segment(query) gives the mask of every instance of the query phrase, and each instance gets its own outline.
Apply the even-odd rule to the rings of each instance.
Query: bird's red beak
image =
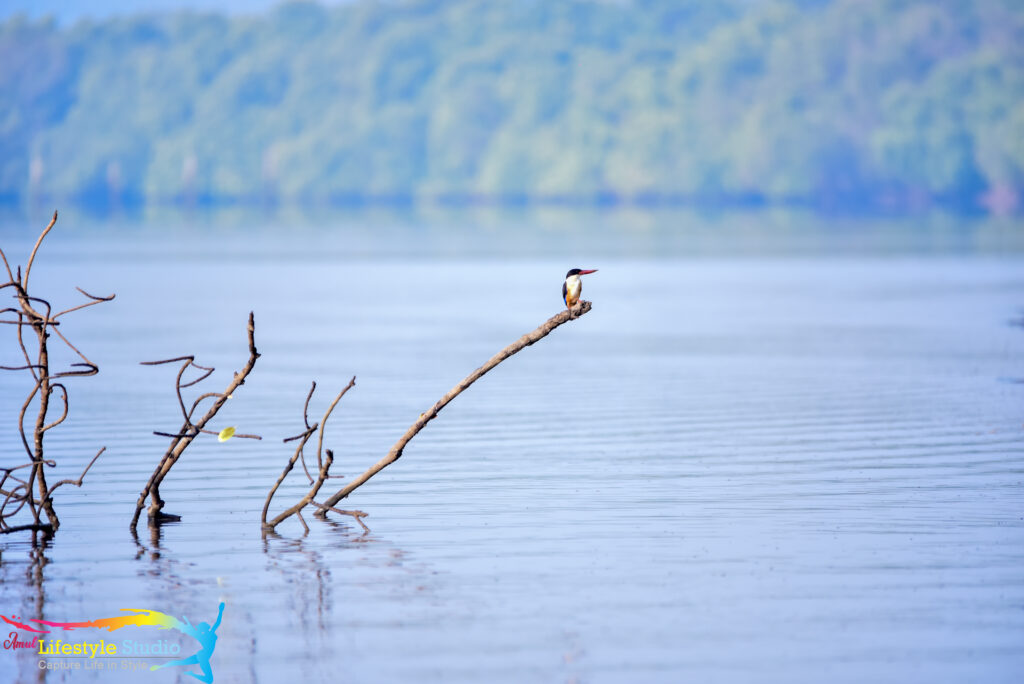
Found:
[[[582,270],[581,268],[579,275],[589,274],[592,273],[597,272],[597,269],[589,270]]]

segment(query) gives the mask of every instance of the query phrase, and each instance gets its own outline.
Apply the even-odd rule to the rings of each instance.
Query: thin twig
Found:
[[[4,492],[5,499],[0,506],[0,518],[6,519],[15,515],[23,508],[30,498],[28,485],[25,481],[18,479],[19,484],[8,492]],[[15,501],[19,503],[16,509],[10,512],[6,512],[6,507],[11,501]],[[19,490],[24,490],[25,495],[19,495]],[[25,465],[34,465],[30,463]]]
[[[358,510],[352,510],[340,509],[322,504],[314,501],[310,504],[325,512],[330,511],[338,514],[352,516],[359,524],[366,533],[370,532],[370,530],[361,519],[367,517],[368,513]]]
[[[159,365],[176,362],[183,361],[190,361],[190,362],[194,360],[194,356],[183,356],[174,358],[152,361],[140,362],[140,365],[151,366]]]
[[[31,359],[24,342],[22,331],[22,326],[20,325],[16,328],[17,334],[17,339],[27,364],[32,365]],[[33,367],[30,371],[34,379],[38,380],[38,376],[35,369]],[[19,324],[25,316],[24,312],[18,312]]]
[[[74,363],[69,365],[72,367],[83,367],[87,370],[77,371],[65,371],[51,375],[51,378],[54,379],[66,377],[81,377],[94,375],[98,373],[98,367],[91,363]]]
[[[56,387],[60,388],[62,394],[63,406],[63,410],[62,414],[59,418],[42,428],[42,432],[45,432],[62,423],[67,417],[69,408],[67,391],[64,385],[60,383],[53,383],[51,386],[51,390]]]
[[[283,471],[269,492],[265,501],[261,514],[261,524],[264,530],[274,529],[267,524],[267,517],[270,505],[273,498],[282,483],[293,468],[308,438],[312,435],[312,431],[307,431],[303,437],[294,454],[291,459],[287,462]]]
[[[61,480],[50,487],[46,496],[47,499],[51,498],[54,491],[59,487],[65,484],[71,484],[77,487],[81,487],[86,475],[101,454],[105,451],[106,447],[102,447],[89,463],[78,478],[74,480],[68,479]]]
[[[309,404],[316,388],[316,381],[312,381],[310,390],[308,393],[304,404],[303,413],[304,424],[307,430],[315,429],[315,426],[310,426],[308,419],[308,412]]]
[[[90,365],[93,365],[85,355],[79,350],[63,335],[58,327],[54,327],[53,330],[60,338],[70,348],[86,363]],[[55,322],[50,324],[53,326],[60,325]]]
[[[249,434],[239,433],[236,432],[231,435],[231,438],[248,439],[262,440],[261,436],[253,434]],[[203,429],[199,432],[207,434],[218,436],[220,435],[220,431]]]
[[[56,223],[59,213],[55,210],[52,218],[47,226],[38,238],[29,257],[21,283],[21,287],[27,291],[29,275],[37,252],[43,240]]]
[[[308,415],[308,406],[316,386],[316,382],[312,381],[310,392],[308,394],[304,405],[303,414],[303,419],[307,429],[306,435],[312,434],[317,429],[319,424],[315,422],[313,426],[309,426]],[[309,471],[305,458],[304,451],[304,447],[307,440],[305,438],[298,452],[300,457],[300,461],[305,475],[309,483],[312,484],[314,480]]]
[[[327,421],[337,404],[347,391],[355,385],[355,376],[353,376],[348,385],[340,392],[329,406],[320,422],[320,426],[318,440],[317,453],[318,469],[322,467],[322,462],[321,453],[326,429]]]
[[[175,386],[176,394],[183,417],[187,426],[189,422],[188,415],[185,408],[184,401],[181,392],[182,387],[181,384],[181,380],[184,373],[193,362],[191,360],[188,362],[183,364],[176,377]]]
[[[110,301],[114,299],[116,295],[113,294],[107,297],[91,295],[81,288],[76,286],[77,290],[93,301],[87,302],[65,310],[60,312],[53,316],[54,320],[68,313],[101,303]]]
[[[5,254],[1,248],[0,251],[0,258],[3,262],[8,276],[8,280],[13,282],[15,279]]]
[[[283,439],[284,443],[297,440],[302,440],[296,450],[296,454],[299,458],[305,475],[309,483],[312,484],[314,480],[310,474],[304,456],[304,447],[310,438],[317,430],[319,424],[316,423],[304,432],[298,435]]]
[[[19,417],[18,421],[19,431],[26,452],[30,458],[34,460],[34,455],[27,439],[24,423],[25,417],[27,410],[36,394],[39,390],[42,383],[42,379],[38,379],[32,391],[28,396],[23,404],[19,413]]]
[[[211,375],[216,369],[212,367],[203,367],[193,362],[190,365],[195,368],[206,371],[197,378],[185,384],[181,385],[182,389],[190,387],[197,384]]]
[[[222,393],[216,392],[208,392],[198,397],[194,402],[192,406],[187,415],[187,419],[190,420],[193,414],[200,403],[204,400],[208,398],[214,397],[218,397],[222,396]]]
[[[291,437],[285,438],[282,440],[284,444],[285,443],[305,438],[316,432],[318,424],[314,423],[310,428],[299,434]]]

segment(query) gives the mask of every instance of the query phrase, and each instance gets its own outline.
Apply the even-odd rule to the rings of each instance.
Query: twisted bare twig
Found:
[[[242,370],[234,375],[224,392],[202,394],[193,404],[191,410],[186,410],[181,390],[193,385],[209,376],[215,369],[200,366],[194,363],[194,356],[184,356],[152,362],[143,362],[142,365],[158,365],[183,361],[175,380],[175,391],[183,417],[183,425],[177,433],[154,432],[154,434],[171,438],[170,445],[140,494],[130,525],[132,532],[136,529],[139,518],[148,498],[150,502],[148,514],[151,521],[157,522],[161,520],[178,518],[161,512],[165,502],[159,497],[159,487],[165,477],[197,435],[202,433],[213,434],[219,433],[204,429],[207,423],[214,418],[223,405],[244,382],[260,355],[257,351],[254,340],[254,314],[250,312],[247,326],[249,358]],[[214,403],[200,419],[193,423],[192,415],[201,401],[211,397],[215,399]],[[189,366],[204,371],[198,378],[182,385],[182,377]],[[259,435],[235,434],[234,437],[260,439]]]
[[[0,534],[23,530],[41,531],[48,535],[56,531],[60,523],[53,506],[52,494],[62,484],[81,485],[85,475],[105,449],[99,451],[77,480],[66,479],[47,487],[44,467],[55,467],[55,461],[44,458],[44,437],[47,432],[65,421],[69,411],[69,399],[66,385],[53,380],[66,377],[94,375],[99,369],[59,330],[60,316],[114,299],[114,294],[106,297],[92,295],[80,288],[76,288],[91,301],[52,314],[52,307],[47,300],[28,294],[28,286],[30,273],[41,244],[56,223],[58,215],[55,211],[53,217],[35,242],[23,274],[20,267],[13,273],[5,254],[0,250],[8,281],[0,285],[0,290],[12,288],[17,307],[0,308],[0,316],[13,313],[16,318],[0,318],[0,323],[14,326],[19,347],[25,364],[16,366],[0,366],[1,370],[28,370],[35,381],[19,412],[18,425],[22,443],[30,462],[16,466],[0,468],[4,473],[0,483],[0,493],[4,498],[0,508]],[[51,372],[48,342],[52,330],[82,361],[70,365],[70,370]],[[62,408],[60,416],[48,422],[51,393],[59,391]],[[30,444],[25,424],[26,415],[34,400],[39,402]],[[32,517],[32,523],[12,525],[7,521],[27,506]],[[24,328],[32,329],[36,336],[36,356],[32,358],[25,341]],[[11,474],[23,468],[30,468],[27,480]],[[2,487],[10,479],[16,484],[8,490]],[[46,516],[47,522],[43,523],[42,514]]]

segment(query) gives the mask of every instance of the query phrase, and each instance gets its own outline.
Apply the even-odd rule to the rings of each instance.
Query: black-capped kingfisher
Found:
[[[572,310],[580,298],[582,290],[582,283],[579,276],[596,272],[598,269],[587,270],[575,268],[568,271],[562,286],[562,293],[563,299],[569,311],[570,318],[573,318]]]

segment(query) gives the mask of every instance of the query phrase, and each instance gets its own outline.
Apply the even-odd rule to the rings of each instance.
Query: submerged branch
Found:
[[[305,528],[305,523],[301,517],[302,509],[311,504],[315,504],[314,499],[329,476],[329,470],[335,458],[331,449],[326,450],[326,458],[322,458],[319,452],[323,444],[323,436],[328,421],[333,411],[343,396],[355,385],[356,378],[354,375],[349,383],[332,401],[320,422],[310,427],[308,419],[308,409],[310,400],[316,387],[316,382],[312,384],[303,409],[303,419],[307,428],[302,434],[284,440],[284,442],[300,440],[297,448],[267,496],[261,515],[261,523],[264,533],[274,531],[276,526],[292,515],[296,515]],[[305,445],[315,432],[319,432],[318,451],[319,470],[317,478],[308,493],[298,502],[268,522],[267,517],[273,497],[296,463],[302,456]]]

